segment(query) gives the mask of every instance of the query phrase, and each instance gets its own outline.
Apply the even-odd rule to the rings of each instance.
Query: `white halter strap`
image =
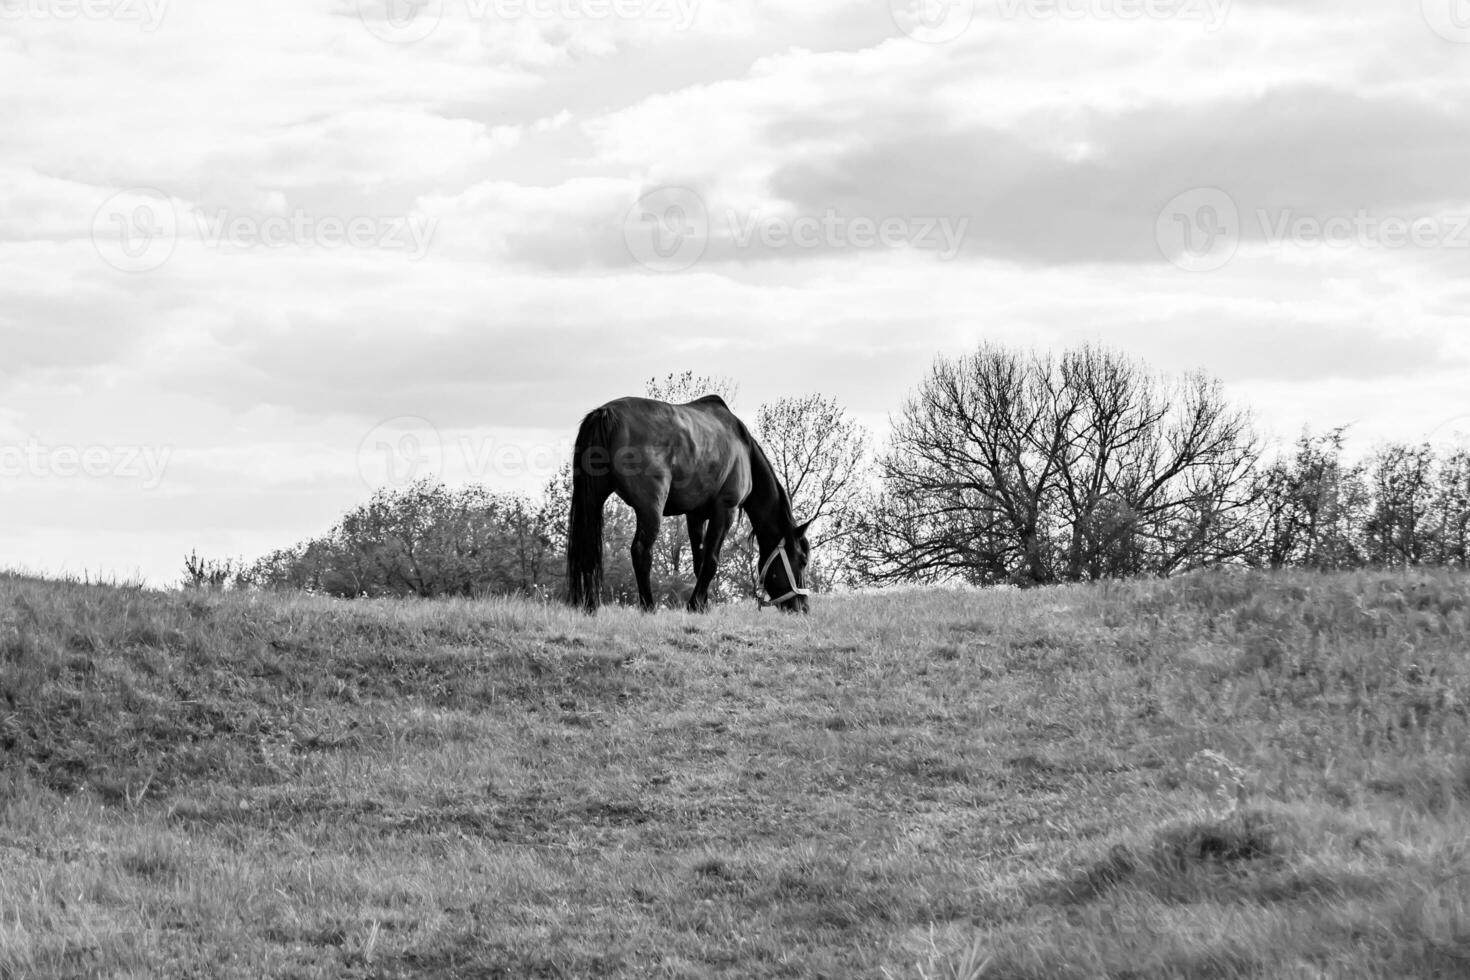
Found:
[[[759,587],[754,595],[761,606],[775,605],[795,597],[810,595],[809,590],[797,586],[795,577],[783,541],[763,563],[759,573]],[[781,560],[790,590],[780,596],[772,598],[763,597],[766,577],[778,556]]]

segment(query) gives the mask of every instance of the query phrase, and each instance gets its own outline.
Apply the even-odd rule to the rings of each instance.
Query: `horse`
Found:
[[[592,613],[602,601],[603,504],[614,492],[635,511],[637,526],[630,551],[642,609],[655,608],[650,579],[653,550],[664,516],[686,515],[696,582],[686,604],[691,611],[705,611],[723,543],[740,510],[748,516],[760,553],[758,602],[789,612],[809,612],[804,573],[811,556],[806,531],[811,522],[796,523],[790,498],[763,450],[721,397],[709,395],[681,405],[637,396],[615,399],[589,412],[582,421],[574,443],[567,557],[568,602]]]

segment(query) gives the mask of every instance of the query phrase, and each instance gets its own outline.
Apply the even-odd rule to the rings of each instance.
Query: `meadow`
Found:
[[[0,576],[0,977],[810,977],[873,978],[1470,977],[1470,574],[1446,572],[1279,574],[1228,571],[1160,580],[1016,591],[918,590],[816,598],[806,618],[725,606],[706,615],[607,609],[595,617],[524,601],[348,601],[240,593],[172,593]]]

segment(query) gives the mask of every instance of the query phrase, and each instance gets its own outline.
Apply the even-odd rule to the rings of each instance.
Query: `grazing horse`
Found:
[[[619,398],[593,410],[583,419],[575,441],[568,546],[568,601],[593,612],[601,601],[603,504],[614,492],[634,510],[638,523],[630,551],[643,609],[655,607],[650,578],[653,549],[664,515],[686,515],[696,579],[687,608],[704,611],[722,547],[739,509],[747,514],[760,549],[760,584],[766,591],[760,602],[790,612],[809,610],[804,575],[811,551],[804,533],[810,523],[796,524],[789,497],[760,446],[720,397],[711,395],[680,405],[639,397]]]

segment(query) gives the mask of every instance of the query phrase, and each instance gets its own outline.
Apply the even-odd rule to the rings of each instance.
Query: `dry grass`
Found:
[[[1026,593],[926,591],[825,599],[804,619],[725,608],[706,616],[609,610],[595,619],[525,602],[406,603],[184,595],[0,577],[0,976],[279,977],[1385,977],[1470,975],[1470,753],[1470,578],[1460,574],[1266,576],[1243,573]]]

